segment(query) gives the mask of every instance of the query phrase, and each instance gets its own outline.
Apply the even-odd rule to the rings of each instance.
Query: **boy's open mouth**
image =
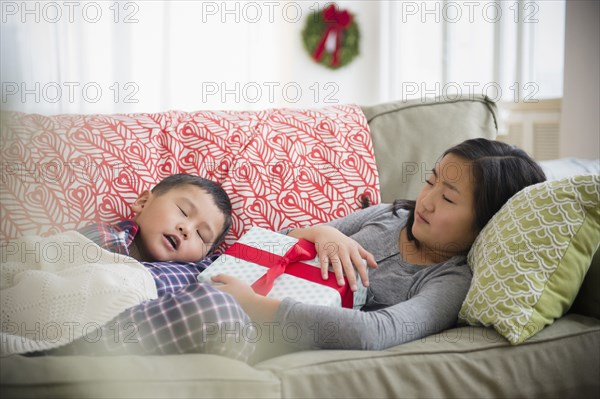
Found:
[[[178,241],[176,237],[171,235],[164,235],[165,237],[169,242],[176,251],[178,245]]]

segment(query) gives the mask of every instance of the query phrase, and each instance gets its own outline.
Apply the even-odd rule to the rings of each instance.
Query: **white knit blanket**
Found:
[[[0,243],[0,302],[1,312],[0,355],[4,355],[51,349],[66,344],[86,334],[87,339],[98,339],[96,329],[109,321],[124,310],[147,300],[157,298],[156,286],[150,272],[141,264],[132,258],[108,252],[77,232],[71,231],[46,238],[31,236]]]

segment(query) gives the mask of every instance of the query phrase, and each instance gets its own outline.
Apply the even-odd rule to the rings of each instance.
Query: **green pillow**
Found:
[[[473,281],[458,316],[469,324],[492,326],[513,344],[521,343],[561,316],[569,309],[575,298],[600,242],[600,175],[582,175],[529,186],[513,196],[487,224],[477,238],[468,255],[468,261],[473,271]]]

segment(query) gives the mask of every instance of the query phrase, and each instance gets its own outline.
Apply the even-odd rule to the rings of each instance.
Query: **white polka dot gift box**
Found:
[[[303,303],[338,307],[359,308],[363,306],[366,300],[366,290],[357,274],[358,290],[353,294],[347,281],[342,287],[338,286],[334,273],[330,268],[328,280],[322,280],[318,259],[314,244],[258,227],[253,227],[198,276],[199,282],[211,282],[211,277],[220,274],[233,275],[251,286],[256,292],[276,299],[292,298]]]

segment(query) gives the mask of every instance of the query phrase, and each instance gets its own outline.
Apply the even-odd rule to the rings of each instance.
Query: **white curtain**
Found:
[[[295,12],[308,12],[297,5],[285,8],[291,18],[285,20],[280,11],[285,4],[279,4],[277,17],[257,14],[270,11],[265,4],[253,2],[249,7],[243,2],[142,1],[130,2],[86,1],[67,7],[61,2],[3,3],[2,44],[2,58],[3,106],[29,112],[52,113],[154,112],[168,109],[245,108],[283,105],[275,99],[269,102],[268,91],[288,79],[290,39],[299,40],[294,36],[300,22],[289,23]],[[265,93],[255,93],[258,87]]]
[[[559,96],[562,92],[562,40],[564,28],[564,1],[467,2],[461,1],[338,1],[338,6],[354,13],[361,33],[360,54],[353,63],[334,72],[314,63],[302,46],[301,32],[310,13],[323,8],[329,2],[317,1],[114,1],[41,2],[2,1],[1,37],[2,108],[47,114],[70,113],[158,112],[170,109],[190,110],[211,109],[260,109],[272,107],[315,107],[343,103],[374,104],[379,102],[433,96],[452,96],[458,90],[482,94],[484,88],[502,87],[504,99],[531,83],[537,85],[536,97]],[[493,22],[496,5],[504,12]],[[525,16],[538,22],[524,24]],[[493,90],[483,94],[494,96]]]

